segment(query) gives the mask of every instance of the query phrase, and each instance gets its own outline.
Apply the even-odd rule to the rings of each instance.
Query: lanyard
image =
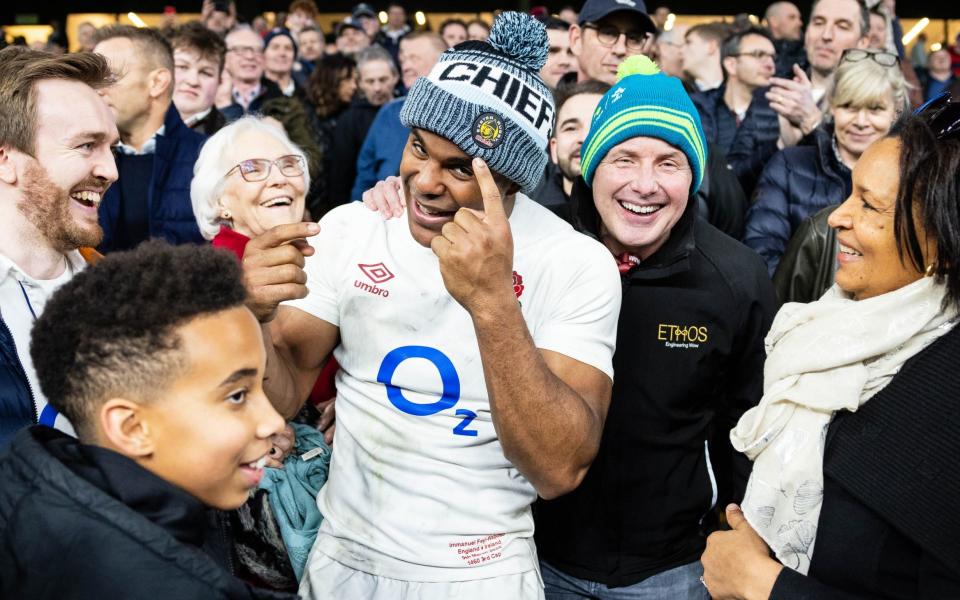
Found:
[[[33,318],[33,321],[36,322],[37,316],[31,303],[28,295],[21,281],[18,278],[17,281],[27,305],[30,312]]]

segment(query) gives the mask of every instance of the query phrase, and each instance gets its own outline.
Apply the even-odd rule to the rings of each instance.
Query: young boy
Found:
[[[56,292],[33,328],[31,351],[42,390],[51,403],[73,423],[79,440],[40,425],[21,431],[0,455],[0,598],[145,598],[274,598],[279,596],[247,587],[202,552],[206,507],[231,510],[242,504],[260,480],[273,435],[285,425],[261,389],[266,357],[257,320],[243,304],[246,296],[236,258],[224,252],[192,245],[173,247],[154,241],[127,253],[114,254],[76,276]]]
[[[226,47],[221,37],[197,22],[192,22],[179,27],[170,39],[173,50],[175,77],[173,101],[185,124],[192,129],[206,135],[212,135],[226,124],[226,119],[214,106],[224,66]]]

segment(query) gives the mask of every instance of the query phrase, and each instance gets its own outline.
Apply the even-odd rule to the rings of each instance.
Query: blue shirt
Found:
[[[404,148],[411,131],[400,122],[400,114],[405,98],[398,98],[381,107],[369,129],[357,159],[357,175],[351,191],[351,199],[356,200],[362,197],[363,192],[371,188],[378,182],[389,176],[398,174]]]
[[[944,81],[938,80],[930,76],[926,96],[924,102],[936,97],[948,89],[954,81],[953,76]]]

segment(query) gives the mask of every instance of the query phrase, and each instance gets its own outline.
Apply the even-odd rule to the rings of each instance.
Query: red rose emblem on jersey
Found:
[[[522,276],[515,271],[513,273],[513,288],[517,298],[519,299],[523,292],[524,288]]]

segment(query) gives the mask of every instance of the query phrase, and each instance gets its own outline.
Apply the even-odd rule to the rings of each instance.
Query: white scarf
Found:
[[[950,329],[957,314],[954,310],[940,311],[946,288],[929,276],[894,291],[856,302],[835,285],[817,301],[808,304],[788,303],[778,312],[765,342],[767,355],[764,371],[764,394],[758,406],[747,411],[730,434],[733,447],[755,461],[742,505],[745,517],[784,565],[806,575],[810,565],[823,492],[823,455],[827,429],[836,410],[855,411],[893,378],[905,362]]]

